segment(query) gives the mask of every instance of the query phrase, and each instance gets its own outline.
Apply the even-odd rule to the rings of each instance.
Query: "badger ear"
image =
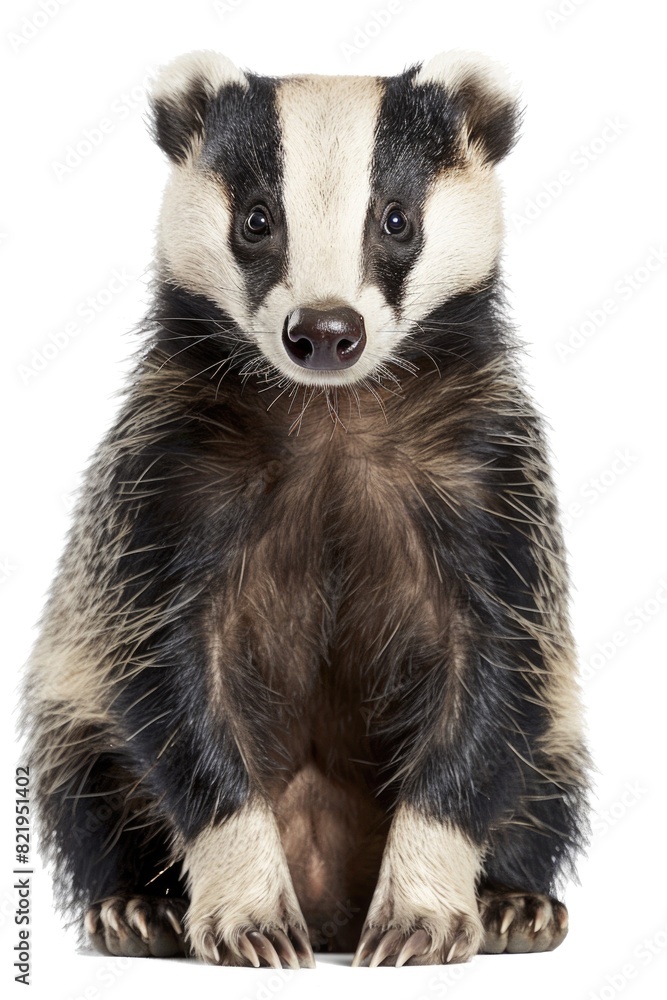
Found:
[[[486,162],[496,163],[508,153],[516,141],[521,120],[518,87],[503,66],[482,53],[452,50],[436,56],[421,67],[413,81],[416,85],[434,83],[443,87],[462,118],[462,127],[469,146],[478,148]]]
[[[162,150],[175,162],[182,162],[196,151],[203,137],[207,110],[222,88],[231,85],[247,87],[247,76],[226,57],[213,51],[199,51],[180,56],[159,71],[150,90],[149,101],[152,114],[151,130],[153,137]]]

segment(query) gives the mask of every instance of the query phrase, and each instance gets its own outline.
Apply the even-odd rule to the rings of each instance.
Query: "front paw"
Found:
[[[255,923],[250,918],[245,922],[234,925],[225,924],[224,918],[211,916],[199,919],[189,925],[188,934],[191,949],[196,956],[211,964],[238,966],[253,966],[258,968],[262,965],[279,969],[284,968],[315,968],[314,957],[306,930],[301,924],[282,920],[269,923]]]
[[[187,905],[184,899],[144,896],[138,891],[134,893],[118,893],[90,906],[85,913],[85,927],[92,945],[103,954],[118,956],[144,956],[167,957],[186,953],[183,928],[183,921]]]
[[[440,918],[415,916],[408,922],[376,925],[369,922],[365,926],[352,963],[353,968],[367,963],[369,967],[460,963],[467,961],[479,951],[484,938],[484,931],[480,920],[475,914],[451,913]]]
[[[515,891],[502,887],[486,886],[480,893],[479,907],[486,934],[482,951],[489,954],[542,952],[553,950],[561,944],[567,934],[568,924],[568,915],[566,907],[554,898],[541,893],[526,891]]]
[[[197,957],[214,964],[261,967],[315,968],[315,963],[305,924],[293,886],[273,814],[262,799],[252,800],[225,821],[204,829],[185,850],[184,869],[187,875],[191,901],[186,918],[186,931],[191,950]]]
[[[477,907],[475,885],[480,865],[480,851],[455,825],[433,819],[407,804],[401,804],[394,815],[375,891],[357,950],[352,965],[359,966],[367,962],[370,966],[463,963],[479,952],[484,938],[484,929]]]

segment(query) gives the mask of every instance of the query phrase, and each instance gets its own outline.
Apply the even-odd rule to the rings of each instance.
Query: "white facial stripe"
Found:
[[[370,174],[374,143],[374,133],[382,92],[380,82],[376,78],[353,77],[323,78],[313,76],[289,78],[278,87],[277,99],[285,153],[283,197],[288,231],[289,276],[288,283],[298,306],[329,298],[352,302],[359,289],[364,228],[370,191]]]
[[[219,305],[243,328],[248,329],[249,321],[244,277],[233,255],[228,238],[232,217],[230,203],[222,181],[213,178],[192,162],[174,167],[165,192],[158,234],[158,254],[174,280],[196,293],[205,295]]]
[[[498,182],[491,168],[473,162],[461,170],[443,172],[434,182],[428,194],[424,211],[423,228],[425,241],[420,254],[408,277],[401,312],[407,325],[423,318],[436,307],[454,295],[473,287],[489,275],[497,259],[503,235],[503,223]]]
[[[255,316],[252,329],[264,354],[279,371],[296,381],[314,385],[351,384],[375,372],[378,365],[387,360],[397,340],[395,314],[377,287],[363,284],[363,245],[368,206],[375,130],[383,92],[380,80],[370,77],[328,77],[306,76],[288,78],[279,85],[277,99],[285,157],[283,198],[288,234],[288,276],[285,282],[274,287]],[[354,367],[336,372],[323,372],[300,368],[287,355],[280,339],[285,318],[296,307],[329,303],[352,305],[364,318],[368,346]]]

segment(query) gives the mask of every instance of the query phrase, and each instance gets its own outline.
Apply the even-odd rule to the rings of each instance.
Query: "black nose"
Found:
[[[305,307],[296,309],[286,317],[283,332],[283,343],[288,354],[295,363],[306,368],[320,370],[344,369],[353,365],[362,354],[366,343],[366,338],[363,317],[350,307],[338,307],[327,310]]]

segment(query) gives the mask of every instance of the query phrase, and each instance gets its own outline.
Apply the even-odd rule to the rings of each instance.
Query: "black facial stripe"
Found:
[[[377,282],[391,306],[399,307],[405,282],[421,251],[424,241],[421,231],[424,204],[429,183],[436,174],[458,162],[457,136],[460,130],[460,114],[441,86],[434,84],[412,84],[419,67],[413,67],[401,75],[384,79],[384,92],[377,124],[371,176],[371,195],[367,217],[364,252],[366,279]],[[396,201],[404,208],[414,227],[415,235],[408,241],[396,240],[382,232],[382,216],[386,203]]]
[[[282,197],[282,162],[281,139],[276,100],[277,81],[268,77],[248,75],[248,88],[235,84],[224,87],[208,109],[203,162],[222,178],[231,196],[234,215],[230,236],[230,246],[246,280],[246,295],[251,308],[258,307],[272,287],[286,275],[286,230]],[[259,242],[249,242],[244,235],[244,224],[248,212],[258,204],[265,205],[269,213],[271,234]]]

